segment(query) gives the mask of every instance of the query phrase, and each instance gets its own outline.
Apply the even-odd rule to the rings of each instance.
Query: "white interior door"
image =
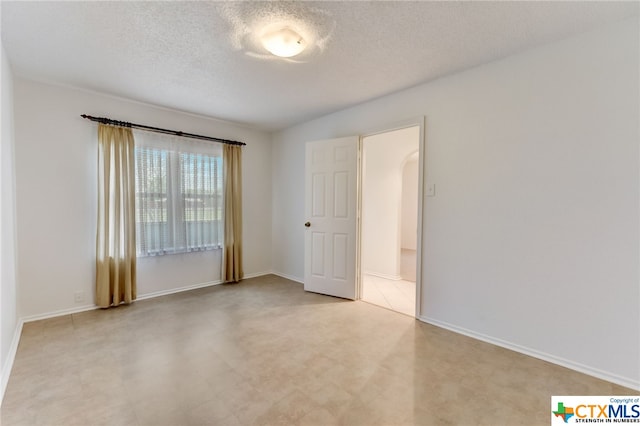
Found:
[[[305,267],[304,290],[349,299],[356,299],[356,270],[357,156],[358,136],[336,139],[310,142],[306,143],[305,183]]]

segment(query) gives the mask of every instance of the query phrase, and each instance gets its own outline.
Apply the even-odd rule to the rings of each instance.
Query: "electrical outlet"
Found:
[[[84,302],[84,292],[75,292],[74,295],[74,302],[76,303],[80,303]]]

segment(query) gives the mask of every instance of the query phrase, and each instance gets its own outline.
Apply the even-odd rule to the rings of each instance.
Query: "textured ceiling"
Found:
[[[210,2],[1,2],[2,41],[15,74],[29,78],[85,88],[180,110],[248,124],[270,130],[282,128],[445,75],[638,14],[639,2]],[[256,34],[266,26],[281,21],[291,22],[305,36],[310,48],[299,56],[289,60],[272,57],[257,43]]]

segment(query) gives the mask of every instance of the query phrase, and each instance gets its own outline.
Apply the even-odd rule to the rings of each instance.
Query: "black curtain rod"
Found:
[[[159,133],[174,135],[190,138],[217,142],[232,145],[246,146],[246,144],[242,142],[217,138],[178,131],[165,129],[122,121],[115,120],[103,117],[93,117],[82,113],[81,117],[95,122],[122,127],[134,128],[146,130]]]

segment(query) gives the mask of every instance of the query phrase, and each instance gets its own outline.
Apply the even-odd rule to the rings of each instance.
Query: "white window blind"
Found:
[[[134,132],[135,141],[136,234],[137,256],[146,256],[214,249],[222,247],[223,235],[223,182],[222,149],[220,144],[142,131]]]

